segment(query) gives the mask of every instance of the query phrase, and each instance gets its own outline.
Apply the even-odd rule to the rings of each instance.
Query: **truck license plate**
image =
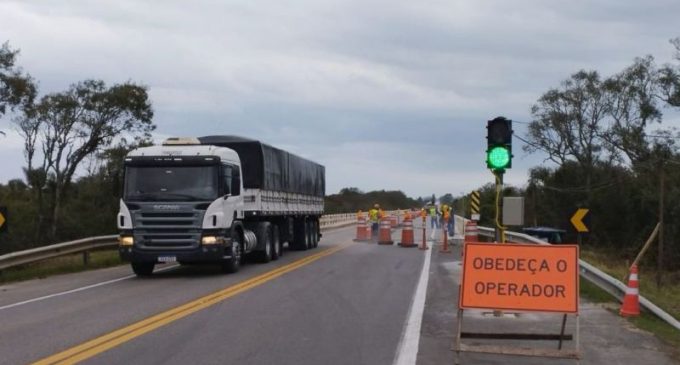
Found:
[[[176,262],[177,260],[175,256],[160,256],[159,258],[158,256],[158,261],[164,263],[169,263]]]

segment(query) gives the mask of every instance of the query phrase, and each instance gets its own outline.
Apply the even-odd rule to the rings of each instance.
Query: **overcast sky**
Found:
[[[0,40],[22,50],[18,63],[39,81],[41,93],[59,91],[80,80],[95,78],[114,83],[130,80],[148,85],[158,128],[155,137],[235,134],[258,139],[323,163],[327,169],[327,194],[351,185],[363,190],[400,189],[413,196],[460,194],[493,180],[484,163],[486,120],[501,115],[520,122],[530,121],[529,108],[542,93],[580,69],[596,69],[606,76],[621,70],[636,57],[652,53],[660,64],[672,60],[673,50],[667,40],[680,35],[677,23],[680,0],[620,1],[471,0],[419,1],[323,0],[279,1],[126,1],[0,1]],[[0,137],[0,181],[21,176],[23,161],[21,140],[11,131],[6,138]],[[542,156],[526,156],[516,139],[512,170],[506,176],[507,182],[522,185],[530,168],[544,162]],[[8,117],[0,121],[0,130],[10,130]],[[526,124],[515,123],[515,133],[524,134]]]

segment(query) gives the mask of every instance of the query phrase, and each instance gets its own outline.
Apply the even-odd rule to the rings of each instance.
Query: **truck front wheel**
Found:
[[[238,272],[240,267],[242,254],[241,244],[237,241],[233,241],[233,242],[229,250],[230,257],[222,263],[222,270],[227,273],[234,273]]]
[[[151,262],[142,262],[140,263],[132,262],[131,265],[133,272],[138,276],[151,276],[153,272],[155,265],[155,263]]]

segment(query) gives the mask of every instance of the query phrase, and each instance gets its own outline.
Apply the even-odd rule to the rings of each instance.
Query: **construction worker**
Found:
[[[360,210],[362,209],[358,210],[356,217],[357,215],[357,221],[360,221],[364,219],[364,215],[362,210]]]
[[[410,211],[406,210],[404,210],[403,213],[404,220],[410,220],[412,219],[412,215],[411,215]]]
[[[431,222],[431,228],[433,229],[437,229],[439,228],[438,223],[438,211],[435,205],[431,205],[429,209],[429,214]]]
[[[448,234],[448,227],[450,219],[450,212],[447,208],[443,213],[442,218],[442,227],[443,229],[447,229],[447,236]]]
[[[455,235],[455,216],[454,212],[453,205],[451,205],[449,210],[450,218],[448,224],[448,234],[452,239]]]
[[[369,219],[371,226],[372,237],[377,240],[379,229],[379,220],[383,218],[380,216],[384,214],[380,208],[380,204],[375,204],[373,208],[369,210]]]
[[[441,223],[442,229],[448,229],[448,220],[444,217],[449,215],[449,208],[447,204],[442,204],[440,207],[440,211]]]

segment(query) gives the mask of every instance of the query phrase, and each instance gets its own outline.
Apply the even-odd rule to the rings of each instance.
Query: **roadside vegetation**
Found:
[[[0,131],[0,142],[18,133],[24,144],[24,173],[6,184],[0,184],[0,205],[9,208],[8,232],[0,234],[0,254],[90,236],[115,233],[115,220],[121,188],[123,156],[132,148],[147,143],[155,126],[152,121],[153,113],[146,86],[129,81],[108,85],[104,81],[93,79],[78,81],[62,91],[41,94],[36,80],[18,65],[19,51],[5,42],[0,48],[0,118],[10,122],[10,130]]]

